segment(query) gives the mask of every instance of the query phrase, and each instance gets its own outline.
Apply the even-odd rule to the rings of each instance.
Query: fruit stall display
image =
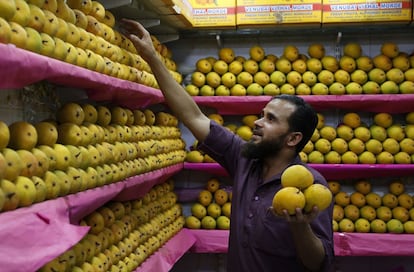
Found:
[[[102,226],[99,222],[93,226],[97,213],[110,201],[116,201],[126,205],[131,201],[141,198],[146,199],[146,194],[180,170],[185,157],[184,146],[176,119],[170,114],[161,110],[153,111],[148,107],[161,103],[163,99],[152,74],[129,40],[114,29],[114,17],[100,3],[87,1],[85,7],[78,1],[17,1],[3,1],[0,16],[1,85],[3,103],[0,141],[2,145],[1,158],[1,221],[3,254],[1,266],[14,271],[35,271],[43,267],[42,271],[52,271],[57,259],[68,261],[68,265],[75,265],[71,250],[81,242],[89,245],[95,227]],[[181,228],[178,203],[174,208],[163,210],[157,208],[151,222],[149,218],[147,224],[155,224],[154,228],[144,227],[152,237],[146,236],[152,244],[147,250],[144,266],[159,267],[160,271],[169,269],[172,264],[167,260],[180,258],[193,243],[194,239]],[[181,81],[181,76],[176,70],[168,48],[152,36],[154,46],[176,80]],[[103,247],[78,260],[102,265],[94,256],[105,251]],[[155,252],[161,246],[175,250],[168,253]],[[134,269],[129,263],[127,268],[134,271],[139,264],[134,259]],[[53,99],[43,100],[48,93],[50,87]],[[161,217],[172,220],[155,223]],[[130,233],[124,233],[123,239],[134,236]],[[176,220],[169,216],[165,213],[176,215]],[[162,228],[162,232],[156,232],[155,227]],[[65,104],[62,96],[70,99]]]
[[[64,90],[66,96],[76,97],[75,89],[82,89],[89,103],[78,103],[87,109],[99,108],[111,113],[129,113],[127,109],[135,109],[134,123],[123,123],[125,116],[106,126],[92,122],[78,123],[77,118],[43,123],[43,131],[54,124],[58,136],[52,149],[59,149],[59,163],[47,168],[21,169],[16,177],[2,180],[2,190],[6,192],[0,219],[2,244],[7,251],[1,251],[0,266],[16,271],[50,270],[54,265],[61,266],[63,261],[75,271],[86,270],[92,267],[132,271],[168,271],[186,252],[207,253],[225,253],[227,249],[229,216],[231,197],[228,186],[216,180],[228,174],[206,155],[197,153],[197,146],[188,135],[179,133],[175,119],[165,111],[151,111],[150,106],[162,104],[163,98],[156,81],[149,68],[127,38],[117,31],[113,14],[97,1],[41,1],[11,0],[0,3],[0,88],[13,96],[14,91],[44,81],[60,87],[73,88]],[[410,184],[414,169],[412,163],[412,145],[413,57],[399,48],[397,42],[383,42],[377,51],[365,51],[357,42],[346,43],[339,54],[327,54],[328,50],[318,41],[301,50],[292,43],[284,46],[278,55],[250,40],[240,47],[248,46],[245,56],[238,55],[228,46],[219,46],[218,55],[204,56],[193,63],[195,70],[187,79],[183,79],[172,56],[172,50],[152,35],[154,46],[176,81],[181,83],[199,105],[214,111],[210,117],[246,139],[251,135],[252,124],[271,96],[286,93],[300,95],[318,110],[321,123],[313,138],[302,152],[302,158],[312,164],[329,179],[336,205],[335,252],[336,256],[412,256]],[[162,208],[147,202],[150,196],[158,200],[169,176],[208,173],[210,177],[193,195],[193,200],[213,204],[210,213],[222,220],[205,220],[204,229],[191,229],[187,215],[174,201]],[[11,156],[18,153],[27,160],[35,161],[29,150],[42,157],[41,148],[15,145],[19,137],[11,136],[10,146],[2,148]],[[66,171],[52,167],[70,169],[74,186],[68,186],[68,179],[56,178],[62,188],[42,186],[58,173],[65,177]],[[81,154],[84,149],[91,154],[105,154],[99,160],[71,159],[69,165],[63,155]],[[123,206],[126,212],[112,223],[98,215]],[[81,142],[70,136],[79,133],[86,135],[92,131],[96,137],[107,137],[115,142],[105,144],[90,136],[81,137]],[[144,212],[150,207],[160,212],[142,221],[128,215]],[[112,175],[104,170],[110,159],[108,148],[120,161],[111,163]],[[152,134],[155,138],[136,138],[129,131]],[[152,116],[147,123],[135,123],[143,113]],[[126,227],[119,236],[107,240],[119,226]],[[371,220],[368,203],[376,209],[376,219]],[[228,115],[239,116],[238,123],[226,122]],[[182,142],[178,137],[183,137],[191,149],[184,153]],[[6,113],[10,120],[19,121],[20,114]],[[163,152],[175,147],[172,158]],[[379,218],[383,220],[389,233],[379,233],[384,227]],[[384,151],[389,152],[384,160],[377,158]],[[342,128],[354,137],[341,136]],[[105,127],[114,134],[101,134]],[[188,46],[179,48],[189,55]],[[37,112],[30,112],[30,117],[36,119]],[[43,181],[41,171],[50,177]],[[178,200],[184,196],[178,187]],[[204,210],[193,211],[200,217]],[[31,122],[19,122],[28,128]],[[33,139],[26,139],[24,144],[33,143]],[[128,139],[140,140],[133,145]],[[0,132],[5,131],[5,125],[3,121]],[[208,184],[221,185],[212,189]],[[382,184],[376,178],[386,178]],[[197,220],[192,220],[193,226],[198,226]],[[34,94],[43,93],[39,88]],[[168,138],[171,132],[176,138]]]

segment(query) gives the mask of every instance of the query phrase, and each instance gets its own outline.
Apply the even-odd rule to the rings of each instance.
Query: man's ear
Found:
[[[287,140],[287,145],[292,147],[297,145],[298,144],[299,144],[303,137],[303,134],[300,132],[292,132],[288,135]]]

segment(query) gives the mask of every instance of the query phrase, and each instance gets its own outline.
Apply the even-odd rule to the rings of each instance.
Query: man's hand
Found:
[[[121,32],[129,38],[133,43],[137,50],[139,54],[145,61],[149,62],[152,56],[156,56],[156,51],[153,45],[152,41],[151,36],[147,30],[139,23],[133,20],[126,19],[122,19],[120,22]]]
[[[309,223],[313,221],[318,215],[319,214],[319,210],[317,206],[314,206],[310,213],[303,213],[303,210],[300,208],[296,208],[296,212],[295,215],[289,215],[287,210],[283,210],[283,215],[278,214],[274,211],[273,207],[269,207],[269,210],[276,216],[280,217],[285,218],[286,221],[290,223]]]

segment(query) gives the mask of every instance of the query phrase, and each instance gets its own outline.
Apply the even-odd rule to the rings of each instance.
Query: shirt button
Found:
[[[254,199],[256,201],[260,200],[259,199],[259,196],[255,196]]]
[[[252,218],[254,216],[253,213],[249,213],[248,216],[248,218]]]

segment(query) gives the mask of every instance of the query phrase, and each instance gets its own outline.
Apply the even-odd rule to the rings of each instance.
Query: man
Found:
[[[190,130],[200,143],[199,147],[211,156],[227,170],[234,181],[228,257],[228,271],[242,272],[287,271],[329,271],[333,258],[333,239],[332,222],[333,204],[326,210],[319,212],[316,206],[310,214],[305,214],[298,208],[295,216],[289,216],[286,211],[285,216],[278,216],[270,209],[274,194],[281,188],[280,177],[284,169],[293,164],[302,164],[298,154],[310,138],[317,124],[317,116],[313,109],[298,96],[276,96],[264,107],[260,119],[256,120],[251,141],[247,143],[237,136],[208,118],[181,86],[170,75],[167,69],[157,56],[149,34],[138,22],[123,19],[122,26],[126,35],[131,39],[140,55],[148,62],[164,96],[166,102],[177,118]],[[314,169],[308,168],[312,171],[316,183],[327,185],[326,180]]]

